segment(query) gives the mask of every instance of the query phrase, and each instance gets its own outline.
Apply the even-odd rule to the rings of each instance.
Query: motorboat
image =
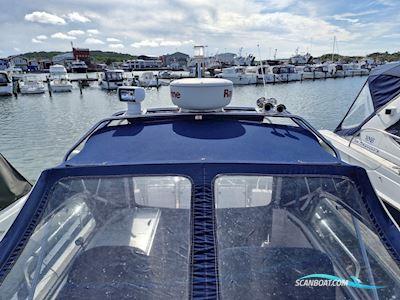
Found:
[[[120,87],[117,95],[129,108],[98,122],[68,151],[61,164],[42,173],[21,210],[0,244],[0,295],[5,299],[293,299],[396,299],[400,297],[400,237],[398,229],[386,213],[363,168],[344,163],[335,148],[316,130],[302,118],[288,113],[284,106],[267,99],[259,99],[256,107],[230,107],[234,84],[230,80],[212,78],[176,80],[169,85],[173,107],[141,109],[141,104],[145,97],[145,89],[140,87]]]
[[[272,67],[272,72],[274,75],[273,79],[273,83],[285,83],[293,81],[298,81],[302,80],[302,74],[298,72],[297,71],[295,66],[293,65],[287,65],[283,64],[285,65],[277,65]]]
[[[117,90],[118,88],[119,87],[124,85],[125,84],[124,71],[119,69],[108,69],[101,73],[100,83],[99,84],[102,89],[109,90]]]
[[[388,63],[372,70],[366,82],[343,119],[334,131],[322,130],[320,131],[339,151],[343,160],[351,164],[358,165],[365,168],[379,198],[383,200],[386,207],[396,221],[400,224],[400,200],[399,196],[400,190],[400,63]]]
[[[145,87],[157,87],[161,86],[161,82],[158,77],[157,75],[150,71],[146,72],[143,72],[139,77],[139,82],[140,86]]]
[[[309,72],[304,72],[303,77],[305,79],[313,79],[311,80],[320,79],[325,79],[330,78],[332,77],[335,70],[334,66],[330,64],[319,64],[314,66],[313,66],[312,70],[309,70]]]
[[[31,75],[25,75],[19,83],[19,86],[21,94],[41,94],[45,92],[45,87],[42,80],[37,76]]]
[[[85,62],[77,60],[77,61],[72,62],[71,67],[70,66],[72,73],[87,73],[87,70],[88,68]]]
[[[0,96],[9,96],[13,94],[13,83],[8,75],[8,73],[4,71],[0,71]]]
[[[73,87],[71,82],[69,79],[66,68],[62,65],[53,65],[49,67],[49,72],[50,90],[52,92],[71,92]]]
[[[274,75],[271,70],[270,66],[266,65],[260,65],[256,66],[246,67],[246,72],[250,74],[256,74],[257,78],[257,83],[273,83],[274,81]]]
[[[257,75],[255,74],[246,72],[246,67],[242,66],[233,66],[235,67],[224,68],[221,73],[220,73],[214,76],[217,78],[221,78],[226,79],[232,81],[234,85],[245,85],[256,84],[257,82]]]
[[[13,65],[12,65],[5,69],[5,70],[8,74],[8,75],[14,82],[18,81],[22,79],[24,75],[24,73],[22,69]]]
[[[362,68],[362,64],[356,63],[349,63],[347,64],[343,64],[343,68],[344,74],[345,77],[362,76],[366,76],[368,75],[370,71],[366,68]]]
[[[180,77],[179,75],[173,73],[173,72],[165,70],[166,71],[160,71],[157,76],[158,78],[163,79],[176,79]]]
[[[15,219],[26,200],[28,194],[32,187],[32,185],[8,162],[4,156],[0,152],[0,241]]]

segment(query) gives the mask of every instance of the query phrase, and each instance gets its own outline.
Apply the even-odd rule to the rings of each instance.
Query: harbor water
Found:
[[[118,101],[116,92],[108,92],[101,90],[95,82],[83,90],[82,95],[76,83],[71,93],[61,93],[53,94],[51,98],[48,93],[40,95],[18,95],[18,97],[0,97],[0,152],[28,179],[34,183],[43,169],[59,164],[67,150],[95,123],[101,119],[126,108],[125,104]],[[349,78],[296,82],[285,84],[267,85],[265,91],[263,85],[235,86],[231,106],[255,106],[257,99],[262,96],[273,97],[285,105],[290,112],[302,116],[318,129],[334,129],[348,109],[367,77],[354,77]],[[172,105],[170,98],[168,86],[163,86],[158,89],[146,89],[146,99],[143,104],[143,108],[152,107],[163,107]]]

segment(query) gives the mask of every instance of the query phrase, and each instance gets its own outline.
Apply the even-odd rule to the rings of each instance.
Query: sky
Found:
[[[206,54],[210,55],[226,52],[241,53],[242,55],[253,54],[257,57],[272,58],[276,48],[278,58],[290,57],[298,48],[299,53],[311,52],[314,56],[332,52],[334,36],[337,40],[335,52],[344,55],[364,55],[374,52],[399,51],[400,43],[400,20],[398,16],[400,0],[250,0],[246,1],[232,0],[172,0],[168,1],[146,0],[20,0],[16,1],[0,0],[0,57],[32,51],[71,51],[71,41],[74,46],[132,54],[160,55],[180,51],[193,55],[193,45],[206,45]]]

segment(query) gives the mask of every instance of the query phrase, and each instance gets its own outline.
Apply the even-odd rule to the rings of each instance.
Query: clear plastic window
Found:
[[[357,127],[363,123],[374,111],[374,108],[370,92],[368,83],[366,83],[357,98],[354,102],[348,113],[345,117],[341,125],[343,129],[348,129]]]
[[[23,299],[27,298],[40,299],[95,299],[111,298],[116,299],[162,299],[166,298],[177,299],[188,298],[189,280],[190,224],[191,184],[187,178],[176,176],[159,176],[155,177],[125,177],[64,179],[57,183],[49,196],[45,216],[35,230],[21,255],[1,286],[1,299]]]
[[[5,84],[9,82],[7,76],[4,74],[0,74],[0,84]]]
[[[219,176],[215,181],[215,194],[217,239],[218,247],[218,264],[221,299],[228,299],[366,299],[396,299],[400,297],[400,270],[396,263],[387,252],[367,219],[367,213],[362,209],[361,198],[353,183],[348,178],[328,178],[291,176]],[[330,286],[331,282],[320,276],[322,274],[349,281],[346,286]],[[322,286],[312,286],[314,281],[322,282]],[[303,276],[315,276],[307,279]],[[310,287],[305,280],[309,280]]]

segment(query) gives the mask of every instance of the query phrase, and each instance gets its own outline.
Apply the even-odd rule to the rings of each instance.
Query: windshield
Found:
[[[0,74],[0,83],[8,83],[9,82],[8,78],[6,74]]]
[[[388,253],[377,235],[357,189],[351,180],[345,177],[234,175],[217,175],[213,185],[213,201],[208,203],[215,208],[206,213],[213,215],[214,225],[209,227],[193,219],[207,217],[198,213],[200,206],[205,205],[200,185],[196,185],[196,194],[192,195],[193,186],[190,180],[181,176],[167,176],[66,178],[56,183],[46,199],[47,206],[43,217],[0,287],[0,299],[101,299],[105,298],[160,299],[189,299],[194,286],[203,274],[211,262],[218,273],[211,280],[218,281],[218,293],[221,299],[295,299],[400,299],[400,269]],[[205,236],[194,235],[198,228],[215,232],[214,239],[205,241]],[[201,256],[195,256],[194,247],[200,243],[204,244]],[[202,179],[202,184],[208,189],[208,183]],[[215,264],[212,258],[216,248]],[[192,209],[192,202],[198,206]]]
[[[106,73],[106,79],[111,80],[109,81],[118,80],[123,80],[123,73],[121,72],[108,72],[110,73]]]
[[[354,102],[349,111],[345,117],[341,125],[342,129],[347,129],[354,128],[359,126],[374,112],[374,108],[370,92],[368,83],[366,83]]]
[[[21,255],[1,286],[1,299],[69,299],[73,298],[88,299],[120,298],[151,299],[177,299],[188,298],[189,270],[191,183],[187,178],[176,176],[142,177],[74,178],[59,181],[49,196],[45,216],[35,230]]]
[[[362,212],[361,198],[350,179],[342,178],[247,176],[219,176],[215,182],[215,198],[218,250],[218,265],[220,281],[220,291],[223,299],[299,299],[398,299],[400,295],[400,271],[395,261],[391,258],[368,222],[360,215],[348,207],[345,202],[354,204],[352,207]]]

